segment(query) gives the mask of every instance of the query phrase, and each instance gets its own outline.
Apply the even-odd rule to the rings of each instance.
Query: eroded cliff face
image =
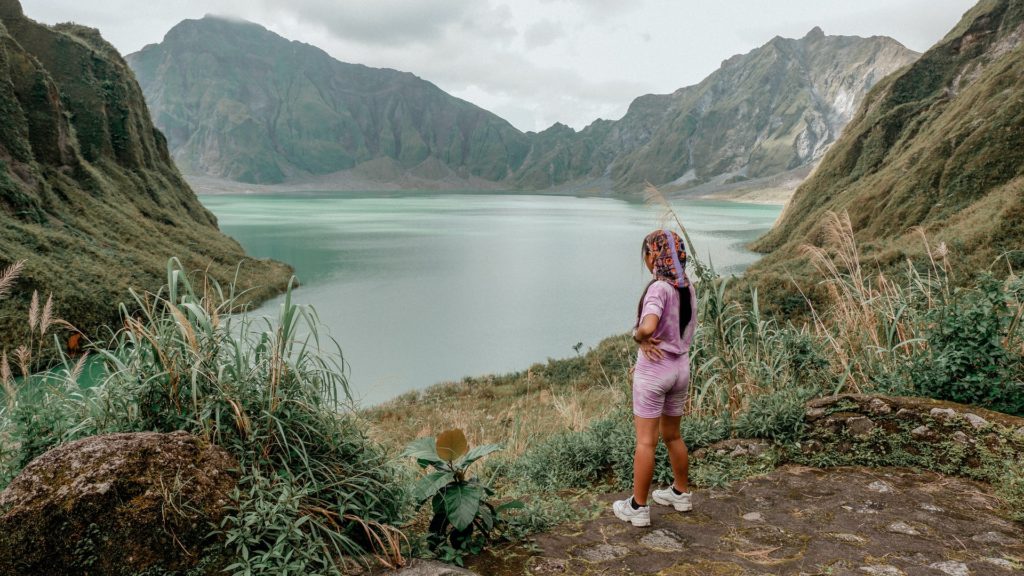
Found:
[[[817,162],[849,121],[868,89],[888,74],[912,62],[918,55],[891,39],[827,36],[817,27],[801,40],[777,38],[748,54],[733,56],[699,85],[682,88],[669,95],[649,95],[636,99],[622,119],[612,122],[598,122],[547,147],[535,146],[514,179],[524,186],[543,186],[546,174],[561,173],[566,179],[608,176],[617,190],[636,190],[646,182],[684,187],[711,182],[725,183],[774,175]]]
[[[907,258],[925,257],[919,229],[928,235],[933,248],[945,241],[954,274],[967,278],[984,269],[1002,273],[1024,266],[1024,133],[1024,103],[1019,96],[1024,90],[1024,3],[1019,0],[984,0],[969,12],[947,36],[908,67],[884,79],[869,93],[839,140],[831,148],[812,176],[800,187],[774,229],[754,246],[770,254],[747,273],[764,287],[782,282],[798,263],[801,244],[820,244],[824,237],[822,226],[826,212],[848,212],[853,230],[869,256],[885,269],[904,267]]]
[[[25,17],[17,0],[0,0],[0,261],[0,267],[24,259],[27,264],[11,298],[0,301],[0,348],[17,346],[25,331],[24,311],[32,290],[54,294],[58,315],[90,334],[99,334],[99,326],[117,321],[117,304],[128,299],[128,287],[154,291],[163,283],[167,259],[175,255],[192,268],[210,269],[214,276],[228,282],[235,266],[246,259],[240,245],[218,231],[215,217],[203,207],[171,161],[163,135],[153,127],[139,86],[122,58],[94,29],[68,24],[46,27]],[[290,270],[279,263],[251,261],[243,266],[242,283],[249,286],[265,284],[264,296],[282,287]]]

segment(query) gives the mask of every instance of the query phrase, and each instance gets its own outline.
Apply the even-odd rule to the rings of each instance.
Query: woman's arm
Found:
[[[661,341],[653,336],[659,321],[659,317],[654,314],[647,314],[643,318],[638,327],[634,330],[633,337],[636,342],[640,345],[640,349],[649,360],[654,361],[660,360],[664,356],[664,352],[657,346]]]

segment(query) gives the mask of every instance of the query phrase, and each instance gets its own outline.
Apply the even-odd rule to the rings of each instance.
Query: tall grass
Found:
[[[222,536],[224,560],[232,574],[340,573],[345,566],[375,558],[388,566],[402,561],[403,536],[395,527],[407,511],[402,472],[387,461],[386,453],[366,438],[359,420],[350,412],[343,358],[335,342],[323,331],[314,310],[293,304],[288,290],[276,321],[234,313],[239,295],[200,275],[198,285],[174,259],[167,264],[168,285],[154,294],[133,294],[133,307],[122,306],[125,326],[92,351],[103,359],[104,373],[95,386],[82,390],[76,384],[82,361],[62,354],[61,366],[39,380],[38,400],[21,400],[16,390],[11,408],[1,417],[10,439],[0,461],[0,487],[33,458],[53,446],[82,437],[110,432],[187,430],[229,450],[239,462],[240,480],[224,524],[211,528]]]

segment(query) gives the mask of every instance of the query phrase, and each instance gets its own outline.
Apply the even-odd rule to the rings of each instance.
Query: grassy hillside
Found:
[[[851,225],[870,258],[886,271],[900,268],[908,257],[923,263],[926,259],[917,228],[927,233],[935,250],[948,252],[960,270],[992,269],[1000,273],[1024,268],[1024,112],[1024,2],[1017,0],[983,1],[966,14],[952,32],[909,67],[883,80],[872,90],[850,124],[811,177],[798,190],[774,229],[754,245],[769,254],[748,273],[759,285],[775,294],[775,304],[794,304],[790,277],[801,278],[809,265],[797,259],[803,244],[821,245],[825,238],[821,225],[827,212],[848,212]]]
[[[33,291],[53,293],[58,306],[54,312],[91,336],[98,336],[103,325],[117,325],[117,303],[128,299],[129,286],[153,290],[163,284],[168,257],[179,256],[188,268],[207,269],[222,282],[231,279],[241,261],[239,286],[256,288],[251,298],[265,297],[284,286],[291,271],[287,266],[273,262],[247,260],[241,246],[218,231],[215,217],[202,206],[170,160],[163,135],[153,127],[135,78],[114,48],[104,41],[96,30],[69,24],[47,27],[25,18],[17,0],[0,0],[0,267],[22,260],[27,262],[14,296],[0,303],[0,343],[19,342],[27,320],[22,316]]]

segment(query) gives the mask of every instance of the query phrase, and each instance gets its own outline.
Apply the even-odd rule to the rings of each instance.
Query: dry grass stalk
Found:
[[[38,324],[40,311],[38,291],[33,291],[30,305],[28,315],[29,328],[30,332],[34,332]]]
[[[24,267],[25,261],[17,261],[0,271],[0,299],[9,293]]]
[[[17,390],[14,384],[13,377],[6,350],[0,354],[0,385],[2,385],[8,409],[13,409],[17,398]]]
[[[15,350],[15,354],[22,376],[26,378],[30,375],[31,359],[31,351],[29,347],[23,344]]]
[[[41,336],[45,335],[50,327],[54,322],[53,313],[53,298],[51,293],[47,298],[47,300],[43,308],[39,323],[39,331]]]

